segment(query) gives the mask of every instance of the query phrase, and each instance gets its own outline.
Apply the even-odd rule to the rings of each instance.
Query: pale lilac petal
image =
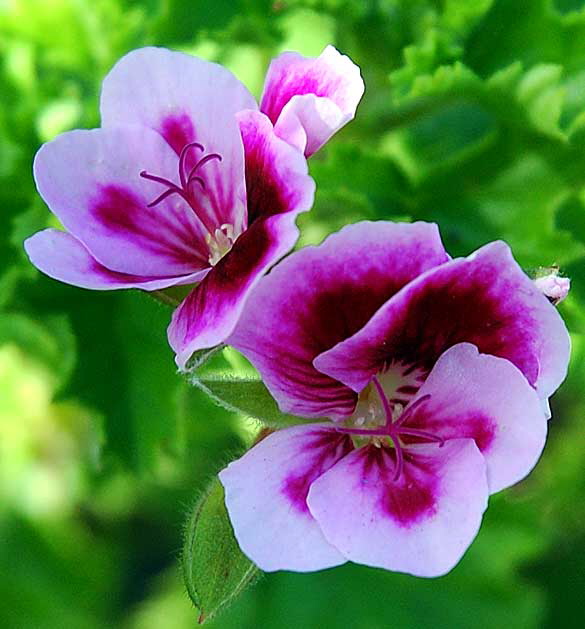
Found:
[[[229,342],[248,357],[259,370],[282,410],[308,417],[345,418],[352,413],[356,402],[356,395],[345,386],[315,370],[312,363],[317,355],[359,330],[385,301],[422,272],[447,260],[436,225],[423,223],[405,224],[385,222],[362,222],[345,228],[329,237],[319,247],[306,247],[280,263],[255,289]]]
[[[413,446],[405,455],[405,464],[401,478],[394,480],[394,449],[370,445],[355,451],[343,458],[311,485],[308,497],[309,510],[317,521],[326,539],[350,561],[424,577],[440,576],[454,567],[477,534],[487,502],[488,492],[484,460],[472,439],[451,440],[440,449],[436,444]]]
[[[185,54],[160,48],[142,48],[129,53],[119,60],[103,81],[101,99],[102,127],[124,124],[139,124],[159,132],[179,155],[185,144],[196,141],[203,145],[207,153],[219,153],[223,161],[209,161],[201,170],[207,185],[207,194],[201,198],[201,211],[206,212],[218,225],[229,223],[240,229],[245,222],[245,198],[243,153],[235,114],[244,109],[257,109],[256,102],[244,85],[222,66]],[[188,165],[195,165],[195,153]]]
[[[346,56],[342,55],[332,46],[327,46],[318,58],[306,58],[297,53],[287,52],[274,59],[269,67],[261,103],[261,111],[267,114],[275,126],[277,134],[304,152],[307,157],[315,152],[339,129],[354,117],[357,106],[364,92],[364,84],[358,67]]]
[[[208,269],[186,276],[179,276],[168,278],[160,278],[142,277],[111,271],[96,261],[82,243],[69,233],[54,229],[46,229],[33,235],[25,241],[24,246],[31,262],[44,273],[54,279],[83,288],[102,290],[137,288],[149,291],[157,290],[179,284],[191,284],[202,280],[207,273]]]
[[[144,170],[174,181],[177,177],[177,156],[160,136],[147,128],[126,126],[114,128],[66,132],[41,148],[34,159],[34,175],[39,192],[51,210],[72,235],[82,242],[96,259],[108,269],[128,274],[155,277],[167,277],[190,274],[208,267],[209,252],[204,237],[206,231],[188,204],[175,194],[153,207],[146,207],[167,188],[156,182],[148,181],[139,175]]]
[[[248,217],[251,225],[236,241],[231,250],[217,264],[212,271],[175,312],[169,330],[169,341],[176,353],[176,363],[183,369],[194,351],[221,343],[232,333],[249,294],[264,273],[294,246],[299,233],[294,221],[298,213],[309,210],[313,201],[315,185],[307,173],[306,159],[286,143],[275,136],[271,123],[262,113],[247,111],[239,116],[246,157],[246,183],[248,191]]]
[[[520,371],[508,360],[485,354],[479,354],[476,347],[467,343],[461,343],[447,350],[439,359],[422,387],[410,404],[414,405],[424,396],[430,396],[425,403],[418,404],[405,424],[410,428],[422,430],[445,439],[473,438],[485,459],[490,493],[494,493],[519,481],[529,473],[538,460],[545,444],[547,429],[547,421],[537,394]]]
[[[241,458],[233,462],[218,475],[225,489],[225,501],[235,535],[243,552],[264,571],[286,570],[301,571],[319,570],[344,563],[346,559],[327,542],[309,511],[305,500],[311,483],[354,448],[349,437],[337,434],[334,429],[316,423],[282,430],[271,434],[256,445]]]
[[[398,361],[430,370],[441,354],[452,345],[467,341],[477,346],[481,352],[503,357],[515,364],[543,399],[554,392],[566,375],[570,348],[568,332],[558,313],[516,263],[507,245],[500,241],[484,246],[468,258],[454,260],[419,277],[381,307],[362,330],[314,360],[316,367],[324,373],[341,381],[356,391],[361,391],[375,374],[391,361]]]

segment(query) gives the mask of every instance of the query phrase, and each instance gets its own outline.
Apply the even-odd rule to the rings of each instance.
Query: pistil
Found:
[[[394,477],[394,482],[400,478],[404,465],[404,456],[403,449],[404,445],[401,441],[400,436],[414,437],[426,441],[438,443],[441,448],[445,442],[442,438],[427,431],[408,427],[404,425],[407,420],[412,417],[413,413],[429,400],[431,396],[427,394],[422,396],[400,413],[398,417],[394,418],[395,412],[378,379],[375,375],[371,381],[378,394],[384,410],[385,418],[385,424],[370,429],[362,428],[352,428],[338,427],[337,430],[345,434],[371,438],[376,444],[380,444],[380,439],[389,439],[392,443],[396,453],[396,461]]]
[[[188,155],[193,148],[199,150],[203,153],[205,151],[204,146],[197,142],[193,142],[186,145],[182,150],[179,157],[178,168],[180,186],[168,179],[155,175],[151,174],[144,170],[140,172],[140,177],[152,181],[159,183],[167,187],[165,191],[148,204],[148,207],[153,207],[159,204],[171,195],[176,194],[183,198],[206,229],[211,234],[215,234],[216,228],[209,220],[205,213],[199,210],[196,200],[193,193],[192,184],[197,183],[204,192],[206,188],[205,180],[201,176],[197,174],[200,168],[212,160],[222,161],[221,155],[217,153],[209,153],[200,158],[192,168],[187,173],[186,162]]]

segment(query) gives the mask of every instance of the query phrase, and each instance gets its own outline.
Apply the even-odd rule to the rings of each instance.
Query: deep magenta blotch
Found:
[[[350,438],[345,435],[337,435],[316,430],[306,442],[303,449],[305,453],[311,453],[310,464],[300,473],[291,474],[285,478],[282,487],[283,493],[294,507],[301,512],[308,513],[307,498],[310,487],[314,480],[326,471],[338,460],[354,449]]]
[[[168,143],[179,156],[184,146],[194,141],[196,137],[194,124],[190,116],[185,113],[177,113],[167,116],[162,119],[160,127],[160,131],[162,135]]]
[[[415,474],[426,465],[409,453],[405,453],[405,463],[402,474],[397,481],[395,477],[396,461],[396,450],[385,446],[379,447],[370,445],[362,449],[363,478],[365,483],[380,481],[384,484],[380,494],[379,507],[382,517],[389,517],[403,528],[408,528],[425,518],[431,517],[435,511],[436,497],[438,489],[438,483],[436,477],[432,475],[433,470],[425,469],[426,475],[431,478],[433,482],[426,482]]]

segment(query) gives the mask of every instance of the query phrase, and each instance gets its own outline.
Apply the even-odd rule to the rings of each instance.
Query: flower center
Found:
[[[396,454],[396,465],[394,477],[395,482],[401,477],[404,464],[404,443],[401,437],[413,438],[418,441],[438,443],[441,448],[445,442],[441,437],[423,430],[408,427],[407,423],[412,417],[414,412],[419,409],[430,399],[430,395],[424,395],[411,404],[404,411],[404,405],[399,401],[394,402],[388,398],[378,377],[374,376],[368,386],[360,395],[354,416],[353,426],[363,426],[359,427],[338,427],[337,431],[353,436],[359,440],[367,439],[369,443],[379,447],[389,445],[395,448]],[[372,388],[381,402],[382,418],[371,398]],[[367,409],[364,415],[364,405]],[[384,423],[379,423],[381,418]]]
[[[229,224],[222,224],[219,228],[214,230],[214,235],[208,233],[206,236],[206,242],[209,248],[210,253],[209,258],[209,263],[213,266],[217,264],[225,254],[229,252],[238,236],[235,232],[233,225]]]
[[[185,145],[180,154],[178,164],[179,184],[162,177],[151,174],[144,170],[139,173],[142,178],[159,183],[167,188],[161,194],[148,204],[148,207],[154,207],[172,195],[177,194],[186,202],[207,231],[205,239],[209,249],[209,263],[214,266],[231,248],[239,234],[235,233],[234,226],[230,224],[223,224],[218,228],[212,223],[206,213],[202,210],[195,193],[195,187],[199,186],[202,191],[206,190],[205,179],[198,173],[204,165],[213,160],[222,161],[222,156],[217,153],[205,153],[205,147],[196,141]],[[188,168],[187,163],[188,156],[195,149],[201,152],[201,157],[192,167]]]

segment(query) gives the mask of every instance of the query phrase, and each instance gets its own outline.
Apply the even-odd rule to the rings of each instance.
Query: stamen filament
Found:
[[[168,179],[148,173],[146,170],[140,171],[140,176],[145,179],[164,185],[168,188],[146,206],[149,207],[154,207],[166,199],[173,194],[178,194],[190,207],[210,236],[212,238],[216,231],[216,227],[210,220],[202,206],[197,204],[191,188],[192,183],[198,183],[203,191],[207,190],[204,178],[195,173],[198,169],[210,161],[216,159],[222,162],[222,156],[217,153],[212,153],[202,156],[191,169],[187,175],[186,170],[186,160],[189,152],[192,148],[196,148],[204,153],[205,149],[204,146],[197,142],[192,142],[185,145],[180,153],[178,168],[180,181],[180,185],[178,185]]]
[[[400,444],[398,438],[392,438],[395,447],[396,453],[396,464],[394,478],[393,477],[394,482],[398,481],[402,473],[404,465],[404,457],[401,445]]]
[[[395,426],[400,426],[410,417],[411,417],[413,412],[417,409],[431,397],[430,394],[427,394],[422,396],[409,406],[395,422]]]
[[[392,409],[385,393],[381,384],[376,376],[373,376],[372,381],[374,385],[382,403],[386,417],[386,421],[385,426],[388,427],[392,424]]]
[[[191,170],[187,178],[188,181],[194,173],[202,166],[208,162],[213,159],[218,159],[221,163],[222,159],[222,156],[216,153],[210,153],[201,158],[195,165]]]
[[[140,172],[140,177],[165,185],[176,190],[180,190],[180,188],[170,180],[151,174],[144,170]]]
[[[179,165],[178,167],[181,184],[184,189],[186,187],[185,168],[185,162],[188,151],[192,148],[197,148],[202,151],[204,151],[204,147],[200,143],[192,142],[193,143],[186,144],[181,151],[179,159]]]
[[[395,461],[394,482],[398,481],[402,474],[404,467],[404,453],[403,448],[409,445],[401,443],[401,436],[415,437],[427,441],[438,443],[440,448],[444,445],[445,441],[442,437],[420,429],[407,427],[403,424],[412,417],[413,413],[431,398],[430,394],[423,395],[402,412],[402,404],[397,404],[393,407],[377,377],[373,376],[371,380],[381,401],[385,416],[385,424],[366,429],[362,428],[335,427],[337,431],[345,434],[368,438],[372,438],[375,445],[381,445],[380,438],[390,440],[395,452]],[[402,414],[393,422],[393,411]]]
[[[399,435],[407,435],[411,436],[418,437],[431,441],[440,443],[441,448],[444,444],[444,439],[439,436],[422,430],[406,428],[401,428]]]
[[[153,207],[158,204],[164,200],[169,196],[173,194],[178,194],[182,196],[182,190],[169,188],[146,206],[149,207]]]
[[[345,434],[361,436],[384,437],[390,436],[390,433],[383,426],[381,430],[356,429],[341,427],[336,427],[337,431]]]

